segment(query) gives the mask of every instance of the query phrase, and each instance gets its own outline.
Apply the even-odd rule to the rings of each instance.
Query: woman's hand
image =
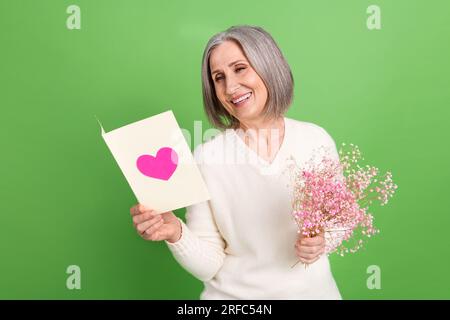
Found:
[[[172,243],[178,241],[181,236],[181,224],[177,217],[171,211],[160,214],[156,213],[154,210],[147,208],[141,204],[137,204],[130,209],[130,211],[133,221],[134,226],[140,236],[146,240],[157,241],[167,240],[167,241]]]
[[[321,233],[314,237],[309,238],[302,235],[299,237],[295,245],[297,255],[302,263],[307,264],[311,264],[318,260],[325,251],[325,238],[323,233]]]

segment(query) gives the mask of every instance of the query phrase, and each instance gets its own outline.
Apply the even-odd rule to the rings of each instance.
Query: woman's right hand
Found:
[[[171,243],[176,242],[181,238],[181,224],[177,217],[171,211],[160,214],[156,213],[154,210],[147,208],[142,204],[138,204],[130,208],[130,211],[133,221],[134,226],[140,236],[146,240],[155,241],[159,241],[166,240]]]

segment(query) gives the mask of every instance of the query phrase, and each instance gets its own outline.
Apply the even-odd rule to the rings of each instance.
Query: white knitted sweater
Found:
[[[297,237],[297,226],[292,217],[292,194],[288,172],[284,170],[287,158],[292,155],[299,164],[310,159],[314,151],[321,146],[329,147],[334,157],[338,157],[334,141],[324,129],[314,124],[284,117],[285,135],[274,160],[270,163],[258,157],[233,130],[224,131],[211,140],[197,147],[193,153],[211,195],[211,200],[187,207],[186,214],[186,224],[180,219],[182,226],[182,236],[176,243],[165,242],[176,260],[190,273],[204,282],[204,289],[199,299],[342,299],[332,275],[328,258],[325,254],[317,261],[306,268],[300,263],[290,268],[298,260],[294,247]]]

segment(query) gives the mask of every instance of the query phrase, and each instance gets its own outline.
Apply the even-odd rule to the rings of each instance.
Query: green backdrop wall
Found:
[[[337,142],[357,143],[368,160],[383,171],[392,170],[399,191],[388,206],[374,208],[375,221],[382,233],[369,241],[365,250],[345,257],[331,256],[333,273],[344,299],[450,298],[449,211],[448,207],[449,147],[450,55],[448,1],[369,0],[313,1],[235,1],[53,0],[25,1],[1,0],[0,5],[0,103],[1,112],[0,299],[198,299],[203,286],[176,262],[163,242],[147,242],[136,236],[128,211],[136,200],[103,140],[95,116],[99,117],[107,131],[169,109],[173,110],[181,127],[192,131],[195,120],[203,120],[203,129],[210,128],[202,109],[200,70],[201,55],[208,39],[214,34],[236,24],[250,24],[262,26],[273,35],[287,58],[295,77],[295,101],[286,116],[316,123],[327,129]],[[70,30],[66,27],[67,7],[73,4],[81,8],[81,30]],[[68,265],[78,265],[81,269],[81,290],[69,290],[66,286]],[[381,7],[381,30],[369,30],[366,25],[368,5]],[[378,265],[381,271],[381,289],[369,290],[366,284],[369,265]],[[184,218],[184,210],[177,210],[175,214]]]

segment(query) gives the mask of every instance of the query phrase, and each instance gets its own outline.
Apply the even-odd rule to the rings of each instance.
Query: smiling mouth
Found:
[[[236,106],[238,106],[242,104],[246,101],[252,96],[252,92],[250,92],[248,93],[243,95],[237,99],[230,101]]]

